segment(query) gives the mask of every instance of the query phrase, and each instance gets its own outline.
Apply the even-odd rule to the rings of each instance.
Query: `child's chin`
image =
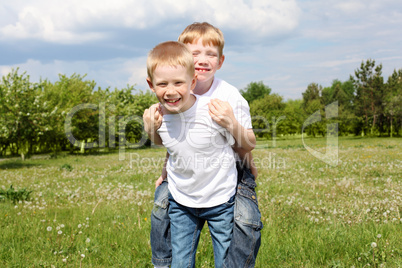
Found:
[[[179,113],[180,109],[179,107],[175,107],[167,105],[164,105],[164,107],[167,111],[169,113]]]

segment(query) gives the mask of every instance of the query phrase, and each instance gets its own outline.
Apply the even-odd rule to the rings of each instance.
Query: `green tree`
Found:
[[[302,93],[303,99],[302,106],[304,113],[304,120],[308,119],[314,114],[319,111],[321,115],[321,118],[325,118],[323,113],[324,109],[322,94],[323,89],[322,86],[316,83],[312,83],[308,85],[308,86],[305,92]],[[325,120],[320,121],[315,123],[307,126],[305,130],[308,135],[316,136],[319,135],[324,135],[325,131]],[[327,94],[332,98],[332,92],[331,95]]]
[[[252,82],[247,85],[245,89],[239,90],[242,95],[248,102],[250,104],[255,100],[263,98],[271,93],[271,88],[267,86],[261,81],[257,82]]]
[[[388,80],[386,84],[386,95],[383,102],[384,108],[384,113],[387,117],[389,121],[389,135],[393,138],[394,128],[395,123],[398,127],[398,119],[402,120],[402,69],[398,70],[399,71],[394,70],[393,75],[389,76]],[[401,129],[402,128],[402,124],[400,124]]]
[[[302,108],[302,100],[287,100],[285,103],[284,114],[286,117],[282,124],[283,134],[287,135],[288,134],[292,135],[297,134],[301,134],[301,132],[303,121],[303,116],[304,112]]]
[[[128,142],[132,144],[135,144],[142,141],[149,145],[149,141],[145,142],[145,133],[143,129],[142,115],[147,108],[158,101],[155,95],[150,91],[143,92],[137,90],[132,86],[128,86],[121,90],[115,89],[115,91],[111,93],[110,99],[110,103],[114,108],[111,114],[113,116],[118,120],[118,124],[115,123],[116,143],[123,142]],[[119,137],[124,137],[126,140],[119,140]]]
[[[363,61],[359,69],[355,70],[355,75],[356,79],[352,78],[356,90],[356,94],[354,102],[356,110],[356,115],[360,118],[363,123],[363,131],[362,135],[370,129],[370,134],[373,135],[378,120],[381,116],[383,107],[382,104],[384,97],[384,86],[382,74],[382,65],[376,65],[374,60],[368,59],[365,64]]]
[[[253,101],[250,106],[250,112],[252,119],[253,127],[258,137],[265,137],[274,136],[278,134],[283,134],[282,124],[284,119],[285,119],[283,111],[285,107],[282,97],[277,94],[270,95],[266,95],[262,98]]]
[[[23,160],[33,152],[35,146],[38,142],[39,136],[43,135],[46,128],[43,118],[47,116],[47,104],[43,100],[41,95],[42,83],[31,83],[29,77],[26,73],[18,74],[18,69],[13,70],[7,76],[3,76],[0,85],[0,138],[10,149],[12,153],[19,153]],[[1,151],[5,150],[4,144]]]
[[[75,73],[69,77],[65,75],[59,75],[59,80],[53,86],[49,86],[46,90],[46,97],[52,105],[59,113],[56,120],[54,128],[55,131],[54,142],[58,143],[64,140],[63,149],[67,147],[72,151],[76,147],[80,145],[83,152],[89,147],[88,143],[98,142],[99,138],[99,103],[96,103],[95,92],[94,90],[96,85],[95,81],[85,80],[86,75],[82,76]],[[71,144],[65,137],[72,141],[74,137],[76,140],[75,144]],[[66,124],[67,120],[71,120],[71,124]],[[87,104],[87,108],[83,107]]]

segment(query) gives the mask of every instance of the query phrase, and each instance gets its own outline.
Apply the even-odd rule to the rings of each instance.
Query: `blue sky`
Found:
[[[195,21],[208,21],[221,29],[225,35],[226,43],[224,51],[226,58],[224,65],[217,75],[242,90],[251,81],[262,81],[286,99],[300,99],[308,84],[314,82],[326,87],[335,79],[346,81],[360,65],[363,60],[372,59],[383,66],[383,74],[386,79],[395,69],[402,69],[402,0],[329,0],[325,1],[311,0],[209,0],[203,1],[181,0],[116,0],[112,1],[96,0],[16,0],[0,2],[0,76],[6,75],[13,68],[19,67],[21,72],[25,70],[32,80],[47,79],[53,82],[58,80],[58,74],[87,74],[87,79],[93,80],[103,88],[122,88],[129,84],[141,90],[147,90],[145,65],[147,52],[158,43],[169,40],[175,40],[187,25]]]

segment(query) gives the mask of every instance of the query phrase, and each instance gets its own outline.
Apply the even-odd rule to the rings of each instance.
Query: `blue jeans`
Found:
[[[168,197],[169,193],[167,181],[163,181],[161,185],[156,188],[155,192],[153,209],[151,215],[151,233],[150,237],[152,252],[152,262],[154,266],[170,266],[172,259],[171,234],[170,223],[170,219],[168,213],[168,208],[169,202]]]
[[[227,268],[254,267],[256,258],[261,242],[261,230],[263,226],[260,219],[261,215],[258,207],[257,196],[255,192],[256,185],[253,176],[249,170],[238,165],[237,167],[238,173],[238,182],[237,191],[235,199],[234,224],[232,239],[228,254],[223,266]],[[171,240],[170,225],[168,213],[168,183],[164,182],[155,190],[155,198],[154,205],[151,216],[151,235],[152,263],[156,266],[167,266],[171,264],[172,257]]]
[[[243,168],[238,163],[237,167],[238,173],[238,182],[235,202],[234,225],[233,234],[228,254],[223,267],[228,268],[239,268],[254,267],[256,259],[261,243],[261,230],[263,227],[261,220],[261,215],[258,207],[257,196],[255,190],[256,184],[254,178],[249,169]]]
[[[206,221],[207,221],[213,245],[215,263],[215,267],[219,268],[223,267],[223,263],[228,251],[230,245],[233,228],[234,212],[234,196],[226,203],[216,206],[208,208],[192,208],[184,206],[176,202],[173,197],[169,194],[169,216],[171,220],[172,252],[172,262],[171,266],[177,268],[194,268],[196,253],[201,231]]]

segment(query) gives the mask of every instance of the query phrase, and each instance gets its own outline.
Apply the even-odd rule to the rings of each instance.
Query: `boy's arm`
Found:
[[[167,178],[167,174],[166,167],[169,156],[169,152],[167,150],[166,154],[163,167],[161,176],[159,177],[155,183],[155,188],[156,188],[162,184],[163,180],[165,180]]]
[[[157,131],[160,127],[162,123],[162,120],[163,116],[160,108],[160,104],[158,103],[153,105],[149,108],[144,111],[143,117],[144,125],[144,129],[153,143],[157,145],[162,145],[162,141]]]
[[[250,152],[248,152],[241,148],[236,146],[232,146],[233,150],[237,153],[242,161],[242,164],[249,168],[255,179],[256,179],[258,175],[258,171],[256,167],[254,162],[252,153]]]
[[[235,138],[237,146],[246,151],[247,152],[251,152],[255,147],[256,143],[256,139],[254,133],[251,129],[247,129],[242,126],[235,117],[231,105],[227,102],[217,99],[212,99],[209,105],[209,112],[213,120],[223,127],[229,131],[231,135]]]

